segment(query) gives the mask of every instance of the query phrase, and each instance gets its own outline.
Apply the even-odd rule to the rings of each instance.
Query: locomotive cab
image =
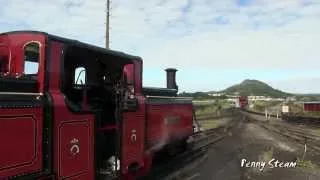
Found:
[[[126,147],[122,146],[125,133],[123,118],[124,114],[138,111],[138,99],[136,95],[136,82],[140,78],[134,73],[136,64],[140,62],[140,58],[115,51],[106,51],[105,49],[39,32],[24,31],[0,34],[0,142],[7,145],[0,150],[0,177],[26,177],[32,179],[46,175],[55,175],[58,179],[73,178],[88,179],[101,178],[100,174],[104,176],[120,176],[120,164],[124,172],[128,172],[128,164],[139,164],[135,158],[127,159],[126,164],[121,165],[120,161]],[[142,151],[144,147],[139,146],[142,142],[143,136],[139,136],[139,142],[135,146]],[[140,124],[136,121],[130,121],[135,124],[125,126],[128,128],[132,128]],[[143,132],[138,128],[134,128],[138,131],[135,135]],[[142,152],[138,151],[136,153],[142,156]],[[129,151],[136,151],[132,147]]]
[[[66,53],[63,67],[64,69],[62,77],[63,84],[62,89],[65,96],[65,101],[71,111],[75,113],[89,113],[94,114],[96,127],[95,135],[96,139],[96,164],[99,174],[109,176],[118,176],[117,172],[120,170],[120,146],[122,114],[125,111],[135,111],[137,106],[137,101],[134,95],[134,91],[132,75],[132,71],[133,61],[116,57],[108,56],[79,47],[74,47],[68,47]]]

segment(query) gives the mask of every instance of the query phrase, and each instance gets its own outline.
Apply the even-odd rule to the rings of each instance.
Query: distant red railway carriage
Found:
[[[175,81],[175,69],[167,69],[167,88],[154,88],[142,87],[142,62],[141,58],[67,39],[41,32],[27,31],[0,33],[0,178],[17,179],[69,179],[86,180],[116,177],[123,179],[130,179],[146,175],[150,171],[154,154],[161,150],[184,144],[186,139],[193,133],[192,99],[177,97],[178,88]]]
[[[246,108],[248,105],[248,100],[247,96],[242,96],[240,97],[239,98],[240,108]]]
[[[311,111],[316,112],[320,112],[320,102],[305,102],[303,103],[304,109],[304,111],[309,111],[313,112]]]
[[[242,109],[247,107],[248,103],[248,98],[245,96],[239,96],[238,98],[237,96],[236,102],[236,106],[237,108],[241,108]]]

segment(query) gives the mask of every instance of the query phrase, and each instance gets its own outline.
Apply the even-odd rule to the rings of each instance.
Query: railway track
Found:
[[[318,117],[299,116],[295,115],[280,115],[279,113],[278,117],[276,114],[270,114],[270,117],[276,117],[280,118],[285,121],[289,123],[296,124],[309,125],[307,126],[314,127],[320,127],[320,118]],[[249,110],[240,110],[243,112],[247,112],[247,113],[261,116],[265,116],[265,113],[251,111]]]
[[[294,126],[285,122],[275,123],[271,123],[268,121],[255,120],[253,117],[248,117],[252,123],[252,121],[253,121],[258,124],[262,127],[267,130],[278,134],[286,137],[290,139],[303,145],[307,145],[310,148],[317,151],[320,151],[320,135],[315,133],[311,130],[309,124],[307,127],[303,128]]]
[[[232,117],[232,115],[218,115],[220,116],[216,115],[212,114],[213,113],[209,113],[207,114],[202,114],[197,116],[197,120],[200,121],[214,119],[219,119],[228,117]]]
[[[312,149],[317,150],[315,151],[320,151],[320,144],[319,139],[320,141],[320,136],[316,136],[305,131],[302,131],[298,129],[289,129],[286,127],[281,127],[280,125],[274,126],[276,125],[271,125],[264,123],[259,123],[262,127],[269,131],[279,134],[295,141],[303,145],[305,145],[305,144]]]
[[[274,124],[273,126],[280,128],[281,128],[284,130],[286,130],[293,134],[298,135],[311,140],[318,141],[320,142],[320,134],[317,134],[312,131],[312,130],[304,128],[288,126],[284,124],[285,125],[281,125],[284,126],[282,127],[281,126],[280,124]]]
[[[256,117],[250,117],[248,118],[253,119],[264,122],[268,122],[269,124],[279,128],[285,127],[286,128],[285,130],[289,131],[298,135],[305,136],[305,138],[313,139],[316,140],[320,140],[319,126],[310,124],[308,122],[304,124],[303,123],[297,124],[292,124],[292,123],[285,120],[279,121],[267,120],[265,119],[265,115],[258,115],[258,116],[262,118],[256,119]],[[256,115],[257,117],[257,114],[255,114]],[[249,114],[250,116],[250,113]]]
[[[188,146],[188,150],[185,152],[171,159],[167,162],[165,164],[161,164],[154,168],[153,172],[145,179],[181,179],[185,175],[192,169],[194,169],[196,165],[206,158],[206,153],[209,148],[213,144],[218,142],[228,135],[228,133],[231,129],[237,122],[231,122],[226,125],[194,134],[190,139]],[[170,164],[170,167],[167,165]]]

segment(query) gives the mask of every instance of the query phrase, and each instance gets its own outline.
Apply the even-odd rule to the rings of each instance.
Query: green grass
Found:
[[[196,109],[196,116],[198,115],[212,113],[214,114],[217,113],[218,107],[213,105],[205,107],[204,108],[200,108]]]
[[[203,121],[200,122],[202,128],[204,128],[204,130],[216,128],[220,126],[224,125],[231,121],[231,119],[229,118],[222,118],[220,119],[214,119]]]
[[[303,168],[315,169],[319,167],[318,166],[310,161],[311,160],[301,160],[298,158],[297,162],[297,166]]]
[[[254,104],[253,109],[251,110],[258,112],[265,112],[265,108],[268,108],[273,107],[279,105],[279,102],[275,101],[256,101]]]
[[[259,155],[258,159],[259,157],[259,161],[270,161],[268,160],[272,159],[274,151],[272,147],[270,149],[265,151],[260,155]]]
[[[231,105],[229,102],[222,100],[220,100],[210,104],[205,105],[201,105],[199,104],[194,107],[196,107],[196,111],[195,112],[196,116],[200,116],[204,114],[220,115],[219,113],[219,109],[220,111],[223,109],[231,107]],[[216,128],[229,122],[231,120],[227,118],[222,118],[220,119],[210,119],[203,121],[200,122],[202,128],[203,127],[205,129],[209,129]]]
[[[196,110],[196,115],[207,114],[211,113],[214,114],[218,114],[219,110],[226,109],[231,107],[231,103],[228,102],[224,100],[220,100],[218,101],[217,101],[213,103],[205,105],[195,104]]]

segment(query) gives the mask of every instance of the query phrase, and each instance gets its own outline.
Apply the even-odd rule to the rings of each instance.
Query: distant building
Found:
[[[282,98],[276,98],[261,96],[248,96],[248,100],[251,101],[283,101],[286,99]]]
[[[223,96],[225,94],[223,93],[208,93],[209,96],[218,97]]]
[[[238,98],[240,96],[236,95],[225,95],[229,98]]]
[[[264,96],[248,96],[248,100],[252,101],[259,100],[264,100],[267,98]]]
[[[286,101],[296,101],[296,97],[292,96],[294,97],[288,97],[287,96]]]
[[[283,98],[274,98],[275,101],[285,101],[285,99]]]

